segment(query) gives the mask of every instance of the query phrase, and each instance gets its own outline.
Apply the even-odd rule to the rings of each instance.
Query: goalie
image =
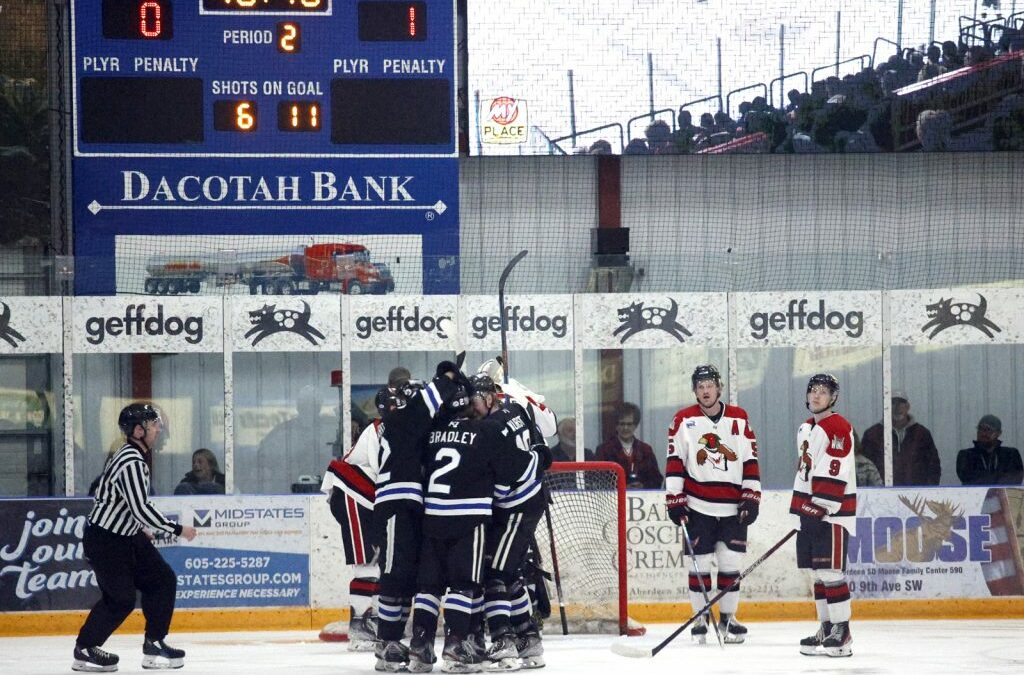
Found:
[[[711,569],[713,560],[717,562],[717,589],[722,592],[738,579],[747,540],[747,529],[757,519],[761,494],[756,439],[744,409],[721,402],[722,384],[719,372],[714,365],[700,365],[692,372],[691,381],[697,403],[676,412],[669,430],[666,470],[666,502],[670,519],[677,525],[685,523],[692,536],[692,551],[697,561],[689,576],[689,593],[694,615],[704,608],[706,593],[712,589]],[[748,630],[735,619],[739,601],[739,583],[721,599],[719,629],[726,643],[743,643]],[[698,643],[706,643],[709,612],[698,619],[691,630],[692,639]]]

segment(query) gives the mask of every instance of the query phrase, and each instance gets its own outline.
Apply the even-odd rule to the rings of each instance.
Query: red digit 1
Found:
[[[410,5],[408,9],[409,24],[408,22],[409,36],[412,37],[416,37],[416,13],[415,6]]]
[[[161,17],[161,7],[158,2],[150,0],[140,3],[139,8],[139,31],[142,36],[148,38],[158,38],[162,32]]]

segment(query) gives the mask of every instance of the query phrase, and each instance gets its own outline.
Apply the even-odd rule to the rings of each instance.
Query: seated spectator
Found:
[[[968,48],[966,53],[965,62],[965,66],[975,66],[990,60],[994,57],[992,53],[988,48],[976,45]]]
[[[174,495],[211,494],[225,494],[225,476],[220,471],[216,457],[209,449],[201,448],[195,451],[192,456],[192,470],[185,475],[174,491]]]
[[[699,129],[692,124],[692,116],[690,111],[680,108],[678,115],[678,127],[674,135],[674,141],[679,154],[688,154],[692,152],[694,135],[698,133]]]
[[[736,125],[729,115],[724,111],[720,110],[714,114],[714,120],[715,126],[720,132],[723,131],[731,133],[735,131]]]
[[[797,89],[792,89],[787,92],[787,99],[789,102],[785,107],[784,112],[789,113],[794,112],[799,106],[801,99],[801,92]]]
[[[919,486],[938,485],[941,477],[941,463],[938,451],[930,431],[910,414],[911,406],[905,394],[893,393],[891,401],[893,478],[895,486]],[[863,453],[878,467],[882,467],[884,460],[884,424],[880,421],[868,428],[863,435]]]
[[[557,425],[557,433],[558,443],[552,447],[552,453],[553,461],[568,462],[573,462],[577,461],[576,452],[576,420],[572,417],[567,417],[560,420]],[[584,461],[594,461],[594,451],[588,448],[584,448]]]
[[[642,155],[651,154],[644,139],[635,138],[630,140],[623,152],[624,155]]]
[[[862,445],[858,434],[854,430],[853,434],[856,477],[858,487],[866,487],[883,486],[884,482],[881,476],[878,468],[873,461],[863,454]]]
[[[641,419],[641,414],[637,405],[625,401],[616,412],[616,435],[598,447],[594,457],[598,461],[609,461],[617,463],[622,466],[626,474],[627,487],[638,488],[656,489],[661,487],[663,478],[659,468],[659,463],[651,446],[634,436]]]
[[[916,126],[916,134],[924,152],[938,152],[950,150],[953,121],[949,113],[943,110],[924,110],[918,116]]]
[[[703,113],[700,118],[699,128],[698,133],[708,136],[720,130],[715,126],[714,116],[710,113]]]
[[[1002,446],[999,436],[1001,435],[1001,420],[994,415],[986,414],[979,420],[976,430],[976,438],[973,447],[959,451],[956,466],[957,474],[963,485],[1020,485],[1024,479],[1024,470],[1020,453],[1016,448]]]
[[[963,67],[964,63],[963,57],[961,56],[956,43],[952,41],[944,41],[941,48],[942,54],[940,63],[945,67],[947,71],[954,70]]]
[[[676,154],[672,141],[672,132],[668,124],[662,120],[655,120],[645,128],[645,135],[648,147],[651,154]]]
[[[585,154],[596,155],[613,155],[611,143],[604,139],[599,139],[593,143]]]

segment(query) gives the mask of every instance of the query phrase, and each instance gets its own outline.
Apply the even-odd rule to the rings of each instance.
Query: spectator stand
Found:
[[[639,115],[629,119],[626,126],[626,137],[631,139],[635,137],[631,131],[633,123],[642,120],[649,120],[653,122],[666,112],[669,116],[668,123],[671,131],[675,132],[677,128],[675,113],[674,108],[663,108]]]
[[[771,80],[768,86],[768,97],[767,99],[770,105],[774,100],[774,92],[775,84],[779,83],[779,100],[778,109],[784,109],[786,105],[785,95],[786,96],[785,82],[789,79],[802,76],[803,82],[802,92],[806,94],[809,90],[810,77],[806,71],[797,71],[792,73],[784,74]]]
[[[591,136],[607,129],[617,129],[618,133],[618,154],[622,153],[625,147],[624,129],[622,124],[617,122],[613,122],[588,129],[583,131],[549,140],[549,142],[554,145],[564,154],[576,154],[573,152],[568,152],[559,144],[569,139],[575,147],[577,141],[586,137]]]

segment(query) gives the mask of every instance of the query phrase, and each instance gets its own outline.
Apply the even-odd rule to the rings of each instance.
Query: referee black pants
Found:
[[[118,535],[90,523],[84,530],[83,543],[85,557],[93,568],[102,597],[92,609],[79,633],[77,642],[84,647],[101,646],[135,608],[137,590],[141,592],[141,606],[146,622],[145,634],[148,639],[161,640],[166,637],[174,610],[176,590],[176,575],[143,532],[130,536]]]

